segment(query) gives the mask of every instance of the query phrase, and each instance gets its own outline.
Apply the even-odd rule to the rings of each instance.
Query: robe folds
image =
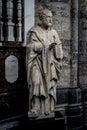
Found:
[[[52,95],[56,102],[56,87],[58,82],[61,69],[62,64],[61,61],[61,60],[63,57],[62,45],[58,35],[56,31],[54,29],[48,30],[46,30],[42,28],[39,26],[35,26],[31,28],[27,34],[27,60],[26,58],[27,64],[27,79],[29,90],[29,97],[31,101],[34,95],[35,96],[46,98],[49,95],[47,94]],[[55,47],[50,49],[49,47],[51,44],[52,43],[56,43]]]

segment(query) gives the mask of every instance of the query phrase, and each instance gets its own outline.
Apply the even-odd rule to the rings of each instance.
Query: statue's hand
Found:
[[[57,45],[58,44],[54,42],[50,44],[49,47],[50,51],[53,47],[54,49],[56,44]]]

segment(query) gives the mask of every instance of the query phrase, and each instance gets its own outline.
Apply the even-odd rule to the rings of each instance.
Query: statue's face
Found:
[[[52,17],[52,13],[51,12],[47,12],[43,17],[42,22],[44,26],[51,27],[53,22]]]

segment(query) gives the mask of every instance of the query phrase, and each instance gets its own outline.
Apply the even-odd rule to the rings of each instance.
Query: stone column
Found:
[[[0,0],[0,42],[4,41],[3,40],[3,28],[2,15],[2,0]]]
[[[78,34],[79,36],[78,29],[78,0],[71,0],[71,42],[72,40],[71,45],[71,79],[70,77],[71,81],[71,87],[77,87],[78,85],[79,80],[78,82],[79,79],[78,78],[78,61],[79,63],[78,58],[78,52],[79,54],[78,45],[79,47],[78,42]]]
[[[16,25],[17,29],[17,36],[16,40],[17,42],[21,42],[22,40],[22,22],[21,24],[22,20],[22,5],[21,0],[18,0],[17,5],[17,16],[18,24]]]
[[[71,45],[71,78],[70,76],[71,81],[71,85],[69,89],[68,96],[68,105],[69,103],[68,109],[68,113],[69,113],[67,117],[68,119],[68,128],[73,130],[77,129],[78,130],[84,129],[83,126],[83,109],[82,102],[81,98],[82,100],[82,95],[81,90],[79,84],[79,0],[71,0],[71,36],[72,34],[71,38],[71,42],[72,40]]]
[[[6,24],[6,41],[15,41],[14,36],[14,24],[12,20],[13,20],[13,0],[7,0],[7,18],[8,20]]]

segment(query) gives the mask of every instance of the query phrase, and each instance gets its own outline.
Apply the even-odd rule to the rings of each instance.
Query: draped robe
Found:
[[[30,102],[32,101],[33,97],[33,96],[44,97],[42,98],[47,98],[48,95],[52,96],[56,102],[56,87],[59,79],[61,68],[61,60],[63,57],[62,45],[58,35],[56,31],[57,30],[52,29],[50,30],[46,30],[42,28],[39,26],[33,26],[29,31],[27,35],[27,78],[29,90],[29,96]],[[50,44],[55,42],[56,43],[55,48],[49,49]],[[55,85],[53,81],[55,81],[56,84]]]

